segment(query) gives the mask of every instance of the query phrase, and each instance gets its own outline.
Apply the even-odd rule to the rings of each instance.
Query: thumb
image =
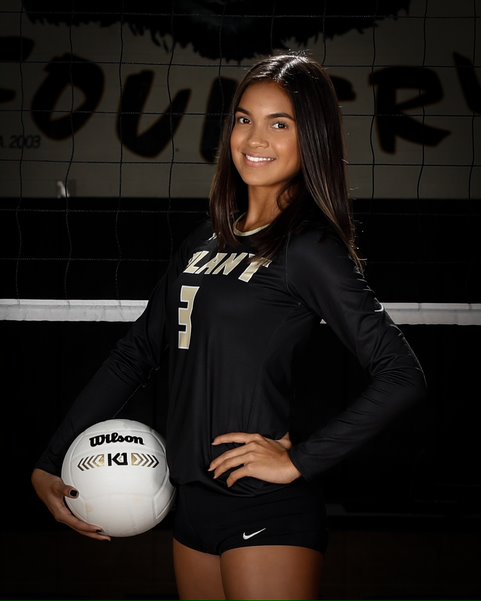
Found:
[[[79,494],[78,490],[72,487],[68,486],[64,489],[64,496],[72,498],[77,498]]]

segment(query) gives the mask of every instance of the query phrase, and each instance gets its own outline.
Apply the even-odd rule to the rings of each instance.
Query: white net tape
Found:
[[[87,322],[131,322],[138,318],[147,304],[145,300],[67,300],[33,299],[0,299],[0,320],[20,321]],[[401,303],[392,302],[382,304],[394,321],[399,324],[422,325],[481,325],[481,304],[465,303]]]

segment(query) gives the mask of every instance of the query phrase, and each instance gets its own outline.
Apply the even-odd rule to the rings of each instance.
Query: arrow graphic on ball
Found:
[[[98,454],[98,455],[83,457],[79,462],[77,466],[81,471],[83,471],[97,467],[102,467],[105,465],[105,461],[104,454]]]
[[[139,453],[133,452],[131,455],[131,465],[136,466],[150,467],[155,468],[159,463],[158,459],[153,455],[143,453]]]

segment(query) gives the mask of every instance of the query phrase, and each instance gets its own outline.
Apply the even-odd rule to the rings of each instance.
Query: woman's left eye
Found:
[[[273,127],[277,129],[285,129],[287,128],[287,124],[283,122],[278,122],[274,123]]]

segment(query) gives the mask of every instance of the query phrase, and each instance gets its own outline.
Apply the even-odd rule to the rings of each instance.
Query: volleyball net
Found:
[[[207,212],[207,200],[223,120],[236,85],[247,68],[260,56],[288,49],[305,49],[321,60],[331,76],[341,105],[346,135],[349,180],[362,255],[367,259],[367,276],[382,303],[398,323],[481,325],[479,226],[481,194],[480,131],[481,89],[479,77],[480,35],[476,0],[453,3],[423,0],[374,2],[243,2],[164,2],[154,9],[151,2],[42,2],[7,0],[0,9],[0,55],[4,82],[0,91],[0,261],[2,268],[0,318],[6,320],[49,321],[131,321],[140,314],[150,293],[180,241]]]

